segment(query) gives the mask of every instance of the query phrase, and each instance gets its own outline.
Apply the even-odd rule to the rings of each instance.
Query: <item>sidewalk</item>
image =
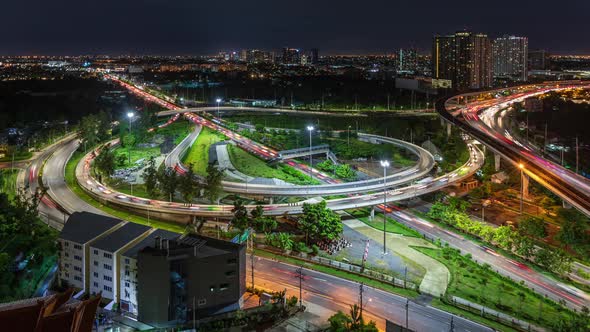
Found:
[[[423,239],[403,236],[398,234],[388,233],[386,235],[388,251],[393,251],[398,255],[410,260],[423,267],[426,271],[419,288],[421,292],[437,296],[445,293],[450,279],[450,273],[445,265],[411,248],[411,246],[417,246],[429,248],[436,248],[435,246]],[[383,232],[373,228],[356,219],[342,221],[344,224],[369,238],[382,248]]]

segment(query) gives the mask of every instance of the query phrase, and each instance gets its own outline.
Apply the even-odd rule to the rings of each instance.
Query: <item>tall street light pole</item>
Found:
[[[217,115],[219,119],[220,117],[220,102],[223,101],[219,98],[216,99],[217,109]]]
[[[132,118],[134,117],[134,113],[132,112],[128,112],[127,115],[129,122],[129,134],[131,135]],[[128,153],[128,161],[130,167],[131,165],[130,148],[131,147],[127,147]]]
[[[314,129],[314,127],[312,126],[307,126],[307,130],[309,131],[309,154],[310,163],[309,161],[309,169],[310,181],[313,181],[312,172],[312,166],[313,168],[312,159],[312,133]]]
[[[383,160],[379,162],[383,168],[384,173],[383,178],[383,192],[384,190],[383,197],[383,255],[387,254],[386,247],[386,215],[386,197],[387,193],[386,188],[386,181],[387,169],[390,165],[389,161],[385,160]]]
[[[522,216],[523,212],[523,208],[524,190],[524,164],[520,163],[519,164],[518,166],[520,170],[521,180],[521,184],[520,203],[520,213]]]
[[[348,149],[350,149],[350,133],[351,125],[348,126],[347,135],[347,141]]]

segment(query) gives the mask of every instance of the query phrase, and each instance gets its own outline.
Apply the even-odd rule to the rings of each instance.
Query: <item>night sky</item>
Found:
[[[7,0],[2,3],[0,21],[0,55],[29,54],[207,54],[219,51],[246,48],[279,49],[285,46],[304,48],[319,47],[323,54],[381,53],[391,52],[400,47],[416,46],[423,52],[429,52],[432,35],[449,33],[465,29],[477,32],[485,32],[492,36],[509,34],[529,36],[530,49],[545,48],[554,53],[571,54],[590,54],[590,0],[551,1],[547,0],[447,0],[362,0],[170,0],[59,0]]]

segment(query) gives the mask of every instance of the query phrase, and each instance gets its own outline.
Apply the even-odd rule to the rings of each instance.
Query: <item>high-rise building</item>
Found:
[[[311,59],[311,63],[314,64],[314,65],[319,63],[319,49],[317,48],[312,48],[310,51]]]
[[[398,72],[405,72],[412,73],[416,72],[418,60],[416,48],[408,48],[406,49],[400,49],[398,53]]]
[[[298,49],[285,47],[284,49],[283,47],[282,62],[284,64],[291,64],[289,65],[297,64],[297,65],[301,63],[300,54],[300,50]]]
[[[249,63],[270,63],[274,62],[274,53],[256,49],[250,50],[241,50],[240,60]]]
[[[528,66],[529,70],[547,70],[549,67],[549,61],[550,57],[548,52],[545,50],[533,50],[535,51],[530,51],[528,54]]]
[[[504,36],[494,40],[492,46],[493,51],[492,53],[494,78],[506,78],[511,80],[525,82],[528,78],[527,62],[528,50],[528,38],[524,37],[510,36]]]
[[[491,49],[491,43],[487,35],[479,33],[465,32],[458,32],[453,35],[434,37],[432,55],[433,77],[437,79],[446,79],[451,80],[454,87],[459,90],[484,88],[492,86]]]

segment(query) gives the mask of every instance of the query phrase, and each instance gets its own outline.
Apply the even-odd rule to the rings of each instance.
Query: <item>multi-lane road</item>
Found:
[[[502,112],[512,104],[553,91],[561,91],[574,88],[590,89],[590,84],[582,82],[557,82],[535,85],[530,85],[484,92],[495,97],[491,99],[479,100],[475,97],[484,93],[474,93],[456,96],[444,101],[437,102],[437,111],[448,121],[459,127],[513,164],[520,167],[524,173],[534,180],[547,188],[585,214],[590,216],[590,180],[581,176],[562,166],[543,158],[540,153],[526,143],[518,140],[501,124],[497,124],[495,120],[498,112]],[[463,102],[473,97],[474,101]]]

